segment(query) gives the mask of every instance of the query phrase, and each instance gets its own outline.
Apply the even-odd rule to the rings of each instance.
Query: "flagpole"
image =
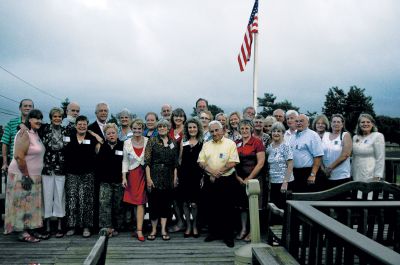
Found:
[[[253,106],[257,112],[258,103],[257,101],[257,97],[258,79],[258,74],[257,76],[258,70],[258,32],[256,33],[254,33],[254,58],[253,77]]]

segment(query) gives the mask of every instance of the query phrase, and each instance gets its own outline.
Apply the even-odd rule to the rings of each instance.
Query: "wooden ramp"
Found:
[[[140,242],[136,239],[131,237],[129,232],[123,232],[119,236],[111,238],[108,242],[107,260],[107,264],[171,264],[234,264],[234,251],[246,243],[241,241],[235,241],[235,248],[227,248],[224,243],[219,240],[212,242],[204,243],[204,235],[197,239],[193,238],[184,239],[182,233],[171,233],[171,241],[163,241],[159,235],[155,241],[150,241]],[[98,236],[93,236],[88,239],[83,238],[79,236],[66,237],[59,239],[53,237],[50,239],[35,244],[18,242],[16,235],[6,235],[0,234],[0,264],[66,264],[70,265],[79,264],[83,264],[83,262],[98,238]]]

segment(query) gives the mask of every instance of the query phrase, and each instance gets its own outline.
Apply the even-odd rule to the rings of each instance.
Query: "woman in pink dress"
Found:
[[[146,185],[144,175],[145,174],[144,167],[144,153],[148,138],[143,136],[143,132],[145,125],[141,119],[134,119],[131,124],[131,128],[133,135],[132,139],[125,140],[123,150],[122,175],[122,183],[125,188],[123,202],[137,206],[136,213],[137,230],[136,234],[139,241],[144,241],[143,231],[142,233],[144,216],[144,206],[147,202],[147,198],[145,189]]]
[[[45,149],[38,135],[37,130],[41,127],[43,115],[39,110],[33,109],[28,114],[25,125],[27,129],[21,129],[17,134],[15,138],[14,157],[9,167],[8,171],[6,191],[6,204],[4,229],[6,234],[13,232],[19,232],[19,240],[25,242],[35,243],[47,238],[32,230],[43,227],[42,210],[42,181],[41,174],[43,166],[43,160]]]

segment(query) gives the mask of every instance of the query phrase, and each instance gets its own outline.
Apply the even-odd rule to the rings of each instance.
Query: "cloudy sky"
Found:
[[[253,3],[253,0],[204,0],[200,1],[166,0],[34,0],[28,1],[0,0],[0,66],[45,92],[38,90],[24,83],[0,68],[0,125],[12,117],[6,113],[17,113],[18,107],[16,101],[28,97],[33,99],[37,107],[45,111],[60,104],[60,99],[68,98],[81,104],[81,112],[92,117],[96,102],[105,101],[110,104],[111,112],[116,113],[125,106],[140,116],[149,111],[158,111],[162,103],[170,103],[175,107],[181,107],[190,113],[195,100],[202,96],[227,111],[240,110],[252,103],[252,62],[242,74],[237,63],[237,56]],[[399,103],[400,95],[400,0],[261,0],[259,7],[259,97],[266,92],[275,94],[278,102],[286,99],[299,106],[301,111],[320,111],[329,87],[338,86],[347,91],[352,84],[366,89],[366,94],[372,96],[376,113],[400,117]]]

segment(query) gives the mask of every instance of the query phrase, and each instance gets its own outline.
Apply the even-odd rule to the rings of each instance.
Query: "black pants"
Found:
[[[315,192],[321,190],[323,179],[319,176],[317,175],[315,179],[315,183],[313,184],[308,184],[307,180],[311,173],[312,169],[311,167],[308,167],[304,168],[294,168],[293,170],[294,180],[295,178],[293,185],[293,192],[299,193],[310,192]]]
[[[235,182],[236,180],[233,174],[229,176],[221,176],[220,178],[216,179],[214,183],[210,183],[209,190],[209,198],[207,207],[209,211],[208,221],[209,227],[209,231],[210,235],[211,235],[225,239],[233,239],[234,235],[234,194],[233,194]]]

